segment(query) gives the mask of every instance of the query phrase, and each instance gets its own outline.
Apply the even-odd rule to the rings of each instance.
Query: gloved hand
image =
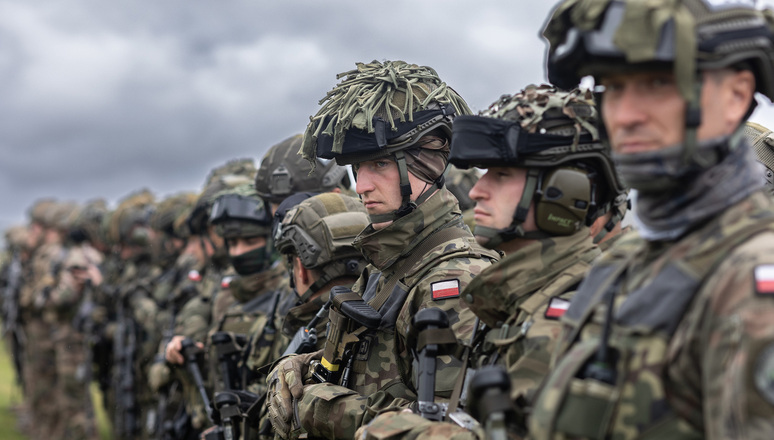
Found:
[[[269,374],[267,382],[269,388],[266,403],[270,420],[276,433],[281,437],[285,439],[289,438],[292,431],[300,428],[295,418],[297,403],[303,395],[304,382],[310,376],[309,365],[313,359],[320,359],[322,355],[321,351],[300,355],[292,355],[280,361]]]

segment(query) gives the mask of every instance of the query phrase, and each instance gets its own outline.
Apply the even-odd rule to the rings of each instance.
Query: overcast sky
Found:
[[[102,196],[112,202],[139,188],[149,187],[159,198],[181,191],[199,191],[210,168],[236,157],[251,157],[258,161],[269,146],[304,129],[310,115],[316,113],[319,99],[336,84],[335,74],[354,68],[354,62],[398,59],[435,68],[444,81],[458,91],[475,111],[485,108],[499,96],[545,80],[543,61],[545,45],[538,35],[553,2],[526,0],[395,0],[388,2],[312,0],[158,0],[0,0],[0,230],[25,220],[25,212],[35,199],[45,197],[82,201]],[[765,125],[774,117],[774,109],[768,106],[757,111],[753,119]]]

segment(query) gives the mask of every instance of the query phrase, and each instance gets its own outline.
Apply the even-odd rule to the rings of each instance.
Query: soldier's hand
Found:
[[[182,352],[182,341],[187,338],[181,335],[176,335],[170,340],[165,349],[165,357],[166,361],[172,364],[183,365],[185,362],[185,358]],[[197,347],[203,349],[204,347],[203,343],[199,342],[196,342]]]
[[[303,386],[308,373],[310,361],[321,356],[321,352],[298,355],[292,355],[281,361],[270,373],[267,380],[268,385],[267,406],[270,419],[276,433],[287,439],[292,431],[299,428],[294,419],[296,405],[303,395]]]

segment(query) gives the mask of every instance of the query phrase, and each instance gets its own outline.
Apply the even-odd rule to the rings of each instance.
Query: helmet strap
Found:
[[[694,82],[694,92],[692,97],[686,101],[685,128],[683,151],[683,165],[687,167],[693,163],[697,163],[703,168],[708,167],[707,160],[697,153],[697,146],[698,142],[697,135],[697,131],[698,127],[701,123],[701,114],[700,99],[702,87],[702,81],[700,77],[697,77]]]
[[[402,201],[400,208],[390,213],[368,215],[372,223],[382,223],[396,220],[409,214],[415,210],[417,206],[429,198],[435,191],[443,186],[443,174],[418,197],[416,201],[411,201],[412,190],[408,174],[408,168],[406,163],[404,151],[400,150],[394,153],[394,159],[398,167],[400,179],[399,184]]]

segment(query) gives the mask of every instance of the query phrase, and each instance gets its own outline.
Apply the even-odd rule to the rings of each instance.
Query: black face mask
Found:
[[[232,265],[238,274],[244,276],[254,274],[265,270],[269,262],[265,246],[263,246],[258,248],[241,254],[236,256],[231,256],[230,259]]]

